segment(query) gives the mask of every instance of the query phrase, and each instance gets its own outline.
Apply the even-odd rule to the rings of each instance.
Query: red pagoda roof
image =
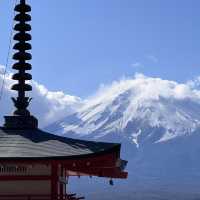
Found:
[[[10,162],[21,163],[33,163],[31,164],[40,163],[54,163],[61,164],[67,171],[69,176],[87,176],[87,175],[116,178],[127,178],[127,172],[123,171],[127,163],[128,162],[120,159],[120,151],[121,145],[116,143],[109,143],[88,141],[75,139],[54,135],[43,131],[39,129],[26,129],[20,130],[12,129],[0,128],[0,160],[2,164]]]

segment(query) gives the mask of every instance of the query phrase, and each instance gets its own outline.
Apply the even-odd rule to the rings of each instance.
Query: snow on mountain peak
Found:
[[[134,78],[130,79],[123,79],[117,82],[113,82],[110,86],[101,86],[96,94],[85,101],[82,107],[77,110],[72,116],[68,116],[54,125],[56,127],[62,127],[64,134],[70,133],[77,134],[80,136],[91,136],[94,138],[102,138],[109,134],[114,133],[128,138],[138,146],[149,138],[154,142],[162,142],[178,136],[189,134],[196,130],[200,123],[200,91],[195,88],[191,81],[185,84],[180,84],[174,81],[164,80],[157,78],[148,77],[141,74],[136,74]],[[160,131],[158,134],[156,130]]]

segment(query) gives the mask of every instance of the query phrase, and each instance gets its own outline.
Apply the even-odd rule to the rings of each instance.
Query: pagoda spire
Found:
[[[14,74],[12,78],[13,80],[17,80],[18,82],[19,83],[12,85],[12,90],[14,90],[18,92],[18,97],[16,98],[12,98],[14,104],[17,109],[14,113],[15,115],[19,115],[24,116],[30,115],[30,113],[27,109],[32,98],[26,97],[25,92],[27,91],[31,91],[32,87],[26,83],[27,80],[31,80],[32,76],[28,73],[26,73],[26,71],[31,69],[31,65],[30,64],[25,61],[27,61],[32,59],[32,55],[26,51],[31,50],[31,45],[27,41],[31,41],[31,35],[27,32],[31,30],[31,26],[25,22],[31,21],[31,16],[26,13],[31,11],[31,7],[30,6],[26,4],[25,0],[21,0],[19,4],[15,7],[15,11],[19,12],[18,13],[15,17],[14,19],[17,23],[14,28],[16,32],[13,39],[18,42],[14,45],[13,49],[18,51],[13,55],[13,59],[17,61],[13,66],[13,69],[18,70],[18,73]]]
[[[29,113],[28,107],[32,99],[32,98],[26,96],[26,92],[31,91],[33,87],[25,82],[31,80],[32,80],[32,75],[26,71],[32,70],[32,65],[26,61],[30,61],[32,58],[30,51],[33,48],[29,42],[32,38],[30,33],[31,29],[31,25],[27,22],[31,22],[31,17],[28,13],[31,11],[31,7],[26,2],[26,0],[20,0],[20,3],[15,6],[15,10],[17,14],[15,15],[14,19],[16,23],[14,27],[15,34],[13,38],[16,42],[13,48],[16,52],[14,53],[13,58],[15,61],[12,68],[17,71],[12,77],[13,80],[18,81],[12,86],[11,90],[17,91],[18,94],[16,98],[12,97],[12,100],[16,109],[14,112],[14,116],[6,117],[6,122],[5,126],[13,126],[13,122],[15,124],[14,126],[20,122],[20,127],[24,128],[37,127],[37,120]]]

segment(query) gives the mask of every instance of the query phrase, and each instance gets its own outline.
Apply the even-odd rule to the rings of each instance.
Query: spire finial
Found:
[[[26,80],[27,81],[31,80],[32,78],[31,74],[27,73],[27,71],[32,69],[32,68],[31,64],[26,61],[31,61],[32,57],[31,53],[26,52],[31,50],[32,48],[31,44],[29,42],[32,38],[29,32],[31,31],[31,25],[27,22],[31,21],[31,16],[27,13],[31,11],[31,6],[27,5],[25,0],[20,0],[20,4],[16,5],[15,10],[17,13],[14,19],[17,22],[13,29],[17,32],[16,33],[13,39],[18,42],[16,42],[13,48],[17,52],[13,55],[13,59],[17,62],[13,65],[13,69],[19,71],[13,75],[11,79],[18,81],[17,83],[13,85],[11,89],[16,91],[19,93],[18,94],[17,98],[12,98],[14,104],[16,108],[14,112],[14,116],[12,117],[5,117],[6,119],[6,124],[12,124],[9,122],[14,120],[12,119],[19,120],[20,118],[20,124],[24,127],[29,127],[31,123],[32,125],[30,126],[36,126],[36,122],[34,117],[30,115],[30,113],[27,109],[29,105],[32,98],[26,96],[26,92],[31,91],[32,89],[31,85],[27,84]]]

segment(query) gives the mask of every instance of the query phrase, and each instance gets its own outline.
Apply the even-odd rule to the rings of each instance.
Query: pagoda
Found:
[[[77,197],[75,193],[71,194],[67,193],[69,176],[92,176],[109,178],[111,185],[114,178],[127,178],[127,172],[123,172],[127,162],[120,158],[120,144],[112,143],[95,142],[68,138],[59,136],[43,131],[38,128],[38,119],[32,115],[28,109],[28,107],[32,99],[25,94],[33,89],[29,83],[32,78],[29,72],[32,67],[30,63],[32,56],[30,52],[32,47],[29,42],[31,39],[31,26],[29,23],[31,20],[30,12],[32,8],[26,2],[26,0],[20,0],[20,3],[15,6],[15,10],[16,14],[14,19],[16,22],[14,28],[15,34],[13,39],[16,41],[13,48],[15,52],[12,58],[16,61],[13,65],[13,69],[17,71],[11,78],[17,82],[10,88],[17,92],[17,97],[12,99],[16,109],[11,116],[5,116],[5,123],[0,129],[0,200],[75,200],[84,199],[84,197]]]

